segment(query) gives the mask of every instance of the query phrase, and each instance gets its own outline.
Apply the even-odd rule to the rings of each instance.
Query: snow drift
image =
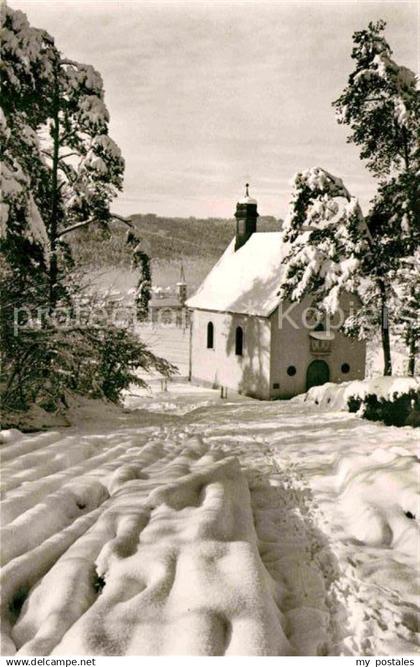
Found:
[[[380,421],[389,426],[420,426],[420,380],[412,377],[382,377],[367,380],[350,382],[339,384],[329,383],[311,388],[306,394],[296,397],[298,401],[309,402],[334,409],[347,409],[351,412],[355,412],[359,416],[372,421]]]
[[[420,551],[420,529],[417,520],[420,516],[420,459],[406,452],[378,449],[368,456],[359,456],[355,455],[341,459],[337,476],[337,487],[340,499],[340,508],[348,534],[363,543],[372,546],[386,546],[411,556],[415,561]]]
[[[203,457],[199,442],[193,442],[154,473],[153,483],[141,466],[121,465],[109,476],[105,487],[92,478],[89,492],[84,481],[47,496],[48,502],[29,510],[5,528],[8,545],[3,559],[11,561],[3,568],[3,625],[6,652],[11,653],[15,644],[19,654],[167,655],[172,654],[213,655],[279,655],[292,653],[282,627],[282,615],[276,602],[276,585],[260,559],[252,514],[248,485],[236,458],[217,460],[217,455]],[[31,590],[14,625],[13,610],[19,596]],[[35,526],[33,535],[13,531],[30,523]],[[42,523],[37,516],[48,511],[50,521]],[[77,519],[67,528],[70,517]],[[85,516],[75,518],[76,510]]]
[[[412,390],[420,392],[420,379],[415,377],[377,377],[358,381],[344,382],[339,384],[333,383],[326,383],[322,385],[312,387],[309,391],[294,398],[293,401],[302,402],[307,402],[332,409],[341,410],[347,409],[349,398],[363,398],[370,394],[376,394],[379,398],[383,398],[389,400],[393,397],[397,397]]]

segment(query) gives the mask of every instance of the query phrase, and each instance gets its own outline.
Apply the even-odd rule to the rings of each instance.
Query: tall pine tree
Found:
[[[377,292],[376,307],[383,312],[389,310],[392,293],[392,279],[403,274],[399,270],[413,255],[419,244],[420,225],[418,203],[418,175],[420,164],[419,125],[419,107],[420,97],[414,73],[406,67],[397,64],[392,57],[392,51],[383,34],[386,22],[369,23],[368,29],[354,32],[352,58],[355,62],[355,67],[342,94],[334,103],[339,123],[348,125],[350,129],[348,141],[360,147],[360,155],[373,175],[379,180],[380,187],[368,217],[368,222],[373,243],[371,270]],[[384,373],[389,376],[392,370],[389,338],[384,339]],[[412,354],[414,339],[414,332],[406,337]],[[398,312],[394,312],[393,321],[398,324]]]
[[[3,358],[0,386],[4,411],[25,410],[35,403],[50,411],[65,405],[67,392],[117,400],[130,382],[145,384],[136,373],[136,368],[155,369],[168,376],[175,369],[164,360],[156,357],[127,329],[118,328],[111,322],[81,322],[77,314],[77,302],[80,292],[71,274],[71,254],[63,239],[73,230],[93,223],[106,224],[112,218],[109,205],[122,185],[124,164],[120,151],[108,134],[109,115],[103,100],[103,84],[100,76],[92,67],[65,60],[47,32],[30,27],[25,14],[2,5],[2,95],[3,111],[0,115],[0,131],[3,149],[3,162],[1,174],[0,229],[1,267],[0,271],[1,327]],[[65,324],[59,318],[64,313]]]

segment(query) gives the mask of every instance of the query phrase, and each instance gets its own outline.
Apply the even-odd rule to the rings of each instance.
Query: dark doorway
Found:
[[[330,377],[330,373],[328,365],[324,360],[313,360],[309,365],[307,370],[306,381],[306,390],[309,390],[311,387],[321,385],[329,381]]]

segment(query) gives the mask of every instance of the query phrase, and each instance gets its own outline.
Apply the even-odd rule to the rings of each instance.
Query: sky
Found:
[[[387,22],[386,35],[397,62],[417,71],[419,13],[416,1],[291,2],[255,0],[183,0],[9,0],[12,8],[24,10],[33,26],[47,29],[65,56],[92,65],[104,76],[105,100],[111,116],[110,135],[119,144],[126,162],[124,191],[113,204],[113,211],[121,214],[148,213],[170,216],[231,217],[248,181],[261,215],[286,216],[295,172],[314,166],[320,166],[341,177],[352,194],[358,197],[365,210],[377,187],[358,156],[358,148],[345,142],[349,128],[337,124],[331,102],[340,95],[352,70],[352,33],[383,17]]]

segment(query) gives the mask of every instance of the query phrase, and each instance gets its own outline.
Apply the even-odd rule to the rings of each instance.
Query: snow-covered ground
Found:
[[[2,616],[3,652],[35,655],[56,654],[335,655],[412,654],[417,651],[420,615],[418,608],[419,469],[415,429],[387,427],[351,415],[297,402],[264,403],[233,395],[222,401],[216,392],[174,382],[165,393],[156,381],[151,392],[133,392],[127,396],[126,411],[89,403],[73,408],[73,426],[29,435],[13,431],[4,434],[2,485]]]

